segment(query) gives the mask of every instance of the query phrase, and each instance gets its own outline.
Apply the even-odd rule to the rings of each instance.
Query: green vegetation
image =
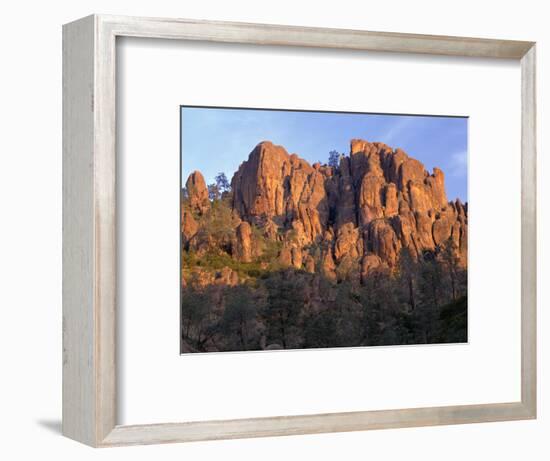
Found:
[[[200,256],[192,251],[183,253],[182,262],[184,269],[190,272],[197,267],[204,268],[206,271],[213,272],[219,271],[226,267],[236,272],[239,276],[260,277],[265,273],[269,272],[272,268],[263,268],[260,260],[248,263],[239,262],[232,258],[229,254],[211,250]]]

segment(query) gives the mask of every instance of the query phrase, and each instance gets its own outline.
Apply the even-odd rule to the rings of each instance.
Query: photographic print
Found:
[[[467,287],[468,249],[467,161],[468,117],[180,106],[181,183],[180,198],[181,229],[181,272],[180,353],[191,353],[455,343],[468,342]]]

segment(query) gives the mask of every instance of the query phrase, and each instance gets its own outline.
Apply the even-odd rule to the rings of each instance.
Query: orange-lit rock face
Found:
[[[344,259],[356,261],[363,277],[377,269],[391,270],[398,262],[401,249],[408,249],[414,257],[427,250],[434,251],[445,245],[449,245],[463,267],[467,265],[467,206],[459,202],[448,202],[445,190],[444,173],[436,167],[431,175],[419,161],[409,156],[401,149],[394,149],[384,144],[355,139],[350,143],[350,155],[341,158],[339,166],[334,168],[316,163],[312,166],[295,154],[290,154],[282,147],[265,140],[257,145],[232,177],[232,207],[238,221],[233,256],[244,263],[250,261],[254,253],[251,226],[256,226],[266,238],[283,243],[278,258],[281,264],[310,272],[320,269],[329,279],[334,279],[339,265]],[[191,209],[199,213],[206,213],[210,206],[207,189],[202,175],[195,171],[186,182]],[[193,217],[182,216],[182,230],[190,239],[196,230]],[[195,245],[199,250],[202,244],[196,239]],[[316,253],[311,249],[318,246]]]
[[[252,242],[251,227],[249,223],[244,221],[237,226],[236,231],[236,240],[233,244],[233,257],[241,262],[250,262],[252,258]]]
[[[190,212],[182,208],[181,213],[181,231],[184,244],[188,242],[196,233],[198,229],[198,224]]]
[[[194,171],[188,178],[186,182],[186,187],[190,206],[193,211],[203,214],[210,209],[210,204],[208,190],[203,175],[198,171]]]
[[[234,208],[243,218],[255,223],[270,218],[279,225],[297,220],[301,222],[304,235],[308,241],[312,241],[326,229],[329,212],[325,184],[329,171],[320,167],[314,168],[296,155],[289,155],[284,148],[274,145],[270,142],[261,142],[251,153],[247,161],[243,163],[233,177],[232,182]]]

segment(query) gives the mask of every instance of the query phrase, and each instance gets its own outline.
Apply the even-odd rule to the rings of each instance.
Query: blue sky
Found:
[[[295,153],[312,163],[317,162],[326,163],[331,149],[348,154],[350,139],[359,138],[373,142],[381,141],[394,148],[400,147],[409,155],[421,161],[430,172],[435,165],[445,172],[447,193],[449,200],[457,198],[467,202],[467,139],[468,119],[464,117],[441,117],[322,112],[279,111],[252,109],[231,109],[182,107],[182,176],[184,184],[191,171],[200,170],[208,183],[213,182],[216,174],[223,171],[229,180],[257,143],[266,140],[281,145],[290,153]]]

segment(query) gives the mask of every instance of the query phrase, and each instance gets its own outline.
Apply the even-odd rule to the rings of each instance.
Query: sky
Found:
[[[460,198],[463,202],[467,202],[467,173],[468,117],[453,117],[324,112],[288,111],[252,109],[201,108],[181,106],[182,181],[183,185],[191,172],[198,170],[204,175],[207,184],[214,182],[214,177],[220,172],[224,172],[229,181],[240,165],[259,142],[267,140],[282,146],[290,153],[295,153],[311,163],[328,161],[329,152],[335,150],[349,155],[350,139],[358,138],[373,142],[383,142],[393,148],[400,147],[410,156],[420,160],[430,173],[435,165],[444,171],[447,195],[449,200]]]

